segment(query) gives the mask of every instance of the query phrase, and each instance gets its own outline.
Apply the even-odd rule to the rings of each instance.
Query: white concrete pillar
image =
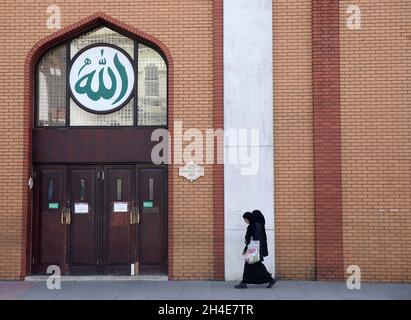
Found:
[[[259,143],[252,143],[249,138],[247,142],[242,144],[225,138],[225,167],[224,171],[225,185],[225,280],[241,280],[243,267],[242,253],[246,226],[242,219],[243,212],[258,209],[262,211],[266,218],[266,227],[268,239],[269,255],[264,262],[268,270],[274,274],[274,173],[273,146],[273,62],[272,29],[272,0],[224,0],[224,124],[226,132],[231,129],[259,129]],[[234,154],[238,154],[244,151],[250,153],[252,149],[259,154],[258,164],[259,170],[255,175],[241,175],[241,168],[248,167],[240,163],[234,164],[228,163]],[[248,130],[248,138],[252,134]]]

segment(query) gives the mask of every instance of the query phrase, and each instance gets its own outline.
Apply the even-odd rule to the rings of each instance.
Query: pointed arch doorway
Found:
[[[34,179],[32,221],[30,274],[44,274],[50,265],[58,265],[64,275],[112,274],[117,275],[154,274],[168,274],[168,222],[170,218],[168,208],[169,177],[167,165],[154,165],[151,160],[151,133],[158,128],[168,128],[170,62],[161,45],[120,26],[113,19],[99,15],[84,22],[83,26],[64,33],[42,49],[33,67],[33,85],[32,167]],[[90,54],[81,67],[76,69],[77,86],[70,82],[76,58],[83,58],[88,49]],[[112,97],[107,93],[115,82],[121,84],[128,83],[128,91],[122,87],[112,91]],[[97,63],[93,66],[92,48],[99,54]],[[102,85],[98,86],[90,74],[99,74],[95,78],[102,81]],[[144,74],[157,67],[156,77]],[[132,74],[126,77],[127,61],[133,67],[128,69]],[[87,96],[93,98],[100,103],[87,103]],[[123,98],[123,102],[110,109],[111,102],[119,102]],[[108,54],[113,47],[114,51],[112,57]],[[92,66],[101,68],[94,70],[87,68]],[[97,100],[91,93],[100,95]],[[105,98],[114,100],[103,103]],[[106,96],[100,88],[106,89]],[[104,104],[110,108],[103,110]]]

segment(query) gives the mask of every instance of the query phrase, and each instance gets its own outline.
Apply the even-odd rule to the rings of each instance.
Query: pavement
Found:
[[[401,300],[411,300],[411,284],[389,284],[361,283],[361,289],[349,290],[344,282],[291,281],[277,281],[273,288],[268,289],[263,286],[251,286],[247,289],[234,289],[235,282],[213,281],[154,281],[138,280],[136,281],[61,281],[61,289],[48,290],[46,281],[0,281],[0,300],[88,300],[148,300],[274,300],[285,299],[290,300],[301,299],[308,300],[329,299],[333,300],[350,299],[372,300],[376,299]]]

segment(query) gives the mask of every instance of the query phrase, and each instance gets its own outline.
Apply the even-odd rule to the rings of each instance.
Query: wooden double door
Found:
[[[35,169],[35,195],[34,200],[32,270],[32,274],[44,274],[50,265],[60,265],[62,275],[90,275],[99,274],[112,275],[167,274],[167,247],[166,168],[158,166],[120,165],[37,165]]]

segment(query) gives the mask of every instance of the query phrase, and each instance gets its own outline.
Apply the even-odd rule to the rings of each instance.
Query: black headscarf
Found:
[[[254,220],[254,215],[250,212],[246,212],[243,214],[243,218],[248,220],[250,223],[250,224],[254,222],[255,218]]]
[[[265,219],[262,213],[258,210],[254,210],[251,214],[255,222],[256,222],[260,224],[264,227],[265,227]]]
[[[263,257],[267,257],[268,253],[267,238],[265,228],[265,219],[262,213],[258,210],[254,210],[253,212],[245,212],[242,217],[250,221],[250,225],[248,226],[245,238],[246,246],[243,251],[246,251],[250,242],[252,238],[260,241],[260,249],[261,261],[264,261]]]

